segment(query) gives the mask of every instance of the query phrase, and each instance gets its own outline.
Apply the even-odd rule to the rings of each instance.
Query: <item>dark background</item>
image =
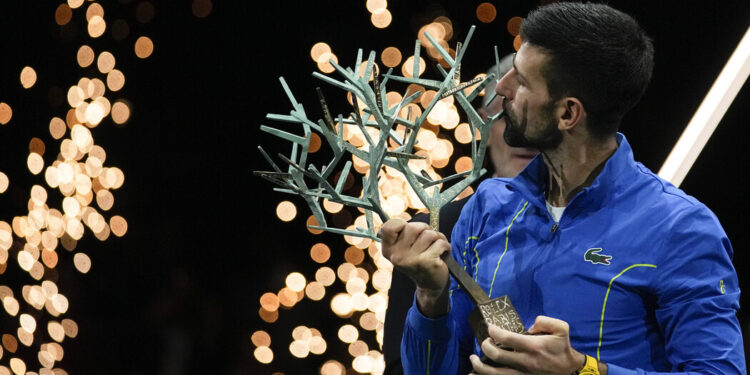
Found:
[[[130,35],[120,42],[112,39],[110,30],[93,42],[85,32],[84,7],[74,11],[72,37],[63,38],[53,14],[59,2],[2,1],[0,9],[0,100],[10,104],[14,112],[11,123],[0,127],[0,169],[10,177],[10,189],[0,196],[0,221],[25,214],[30,186],[43,183],[43,175],[32,176],[25,167],[29,139],[39,137],[47,144],[46,163],[53,161],[59,146],[46,129],[52,116],[64,116],[68,103],[55,101],[55,90],[64,92],[82,76],[102,78],[95,67],[80,69],[74,59],[80,44],[113,52],[127,80],[124,89],[107,97],[128,99],[132,109],[131,121],[120,127],[105,119],[93,132],[95,143],[105,147],[108,165],[122,168],[126,177],[124,186],[115,192],[115,207],[104,215],[122,214],[130,223],[126,237],[99,242],[88,231],[77,248],[92,256],[93,269],[83,276],[72,268],[72,254],[59,248],[59,290],[71,300],[67,316],[79,322],[79,337],[64,342],[65,356],[60,366],[71,373],[236,374],[313,374],[327,357],[350,363],[345,347],[336,344],[335,331],[344,321],[329,312],[327,299],[316,304],[306,299],[272,325],[262,322],[257,315],[261,293],[280,290],[288,272],[299,271],[311,278],[315,268],[307,253],[313,242],[328,242],[333,252],[329,267],[343,260],[344,242],[334,235],[311,236],[303,226],[308,213],[301,200],[291,197],[301,210],[294,221],[284,224],[274,217],[277,203],[290,198],[271,191],[271,185],[251,175],[251,170],[268,169],[255,147],[262,143],[271,153],[288,152],[288,146],[258,130],[268,113],[288,113],[291,108],[277,79],[282,74],[301,103],[315,116],[320,116],[314,94],[316,66],[308,54],[313,43],[327,41],[343,66],[353,65],[357,47],[379,52],[392,44],[410,55],[418,28],[442,13],[452,19],[456,36],[462,41],[471,24],[478,26],[462,69],[470,77],[492,64],[492,45],[499,44],[502,55],[512,52],[512,39],[504,25],[511,16],[523,16],[538,3],[530,0],[495,1],[499,15],[491,25],[478,22],[474,13],[479,1],[392,2],[387,6],[394,18],[387,30],[373,28],[363,1],[216,1],[208,18],[194,17],[189,0],[152,2],[155,12],[152,20],[140,23],[135,16],[141,0],[102,1],[107,22],[119,17],[130,22]],[[638,160],[657,172],[750,23],[750,1],[609,1],[608,3],[635,16],[655,42],[656,52],[654,79],[642,102],[626,117],[623,127]],[[748,232],[741,218],[748,213],[745,181],[750,94],[745,84],[681,187],[711,208],[720,219],[735,248],[735,262],[742,287],[749,288],[746,271]],[[303,324],[322,330],[329,347],[325,355],[294,360],[288,353],[291,328]],[[272,334],[275,361],[262,366],[253,359],[250,334],[261,328]],[[0,281],[20,295],[21,286],[33,283],[12,258]],[[152,38],[156,50],[147,60],[136,59],[131,46],[140,34]],[[24,65],[33,66],[39,77],[34,87],[23,90],[17,77]],[[31,369],[38,369],[35,351],[22,347],[19,352]],[[1,312],[0,329],[15,332],[18,320]],[[46,324],[37,328],[36,340],[43,340]],[[739,312],[743,328],[750,322],[745,311]],[[437,77],[436,69],[429,67],[425,76]],[[51,204],[60,198],[49,188]],[[7,366],[8,352],[0,361]]]

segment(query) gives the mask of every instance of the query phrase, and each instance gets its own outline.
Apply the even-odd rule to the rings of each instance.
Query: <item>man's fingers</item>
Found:
[[[505,330],[494,325],[489,325],[488,328],[489,336],[499,345],[506,348],[518,351],[528,351],[530,348],[530,340],[532,337]]]
[[[407,222],[399,218],[394,218],[385,222],[382,226],[380,231],[381,233],[381,240],[384,245],[389,245],[393,244],[397,241],[399,236],[407,224]]]
[[[443,238],[438,238],[429,246],[425,252],[428,256],[436,258],[440,258],[443,253],[451,250],[451,244],[445,240],[443,235]]]
[[[486,363],[482,362],[478,356],[472,354],[470,357],[470,361],[472,365],[473,369],[472,374],[483,375],[520,375],[524,374],[524,373],[509,367],[496,367]]]
[[[430,247],[436,240],[440,239],[439,233],[432,230],[424,230],[419,234],[412,245],[412,248],[417,249],[426,249]]]
[[[488,338],[483,341],[481,345],[481,349],[485,356],[490,359],[495,363],[514,368],[523,368],[521,361],[522,353],[512,351],[501,347]]]
[[[402,241],[402,244],[407,247],[413,247],[414,243],[423,232],[427,231],[431,228],[428,224],[420,222],[413,222],[407,224],[403,231],[402,236],[399,240]]]
[[[549,334],[563,334],[567,335],[569,331],[569,326],[567,322],[557,319],[545,316],[540,315],[536,319],[534,324],[529,329],[529,334],[538,334],[542,333]]]

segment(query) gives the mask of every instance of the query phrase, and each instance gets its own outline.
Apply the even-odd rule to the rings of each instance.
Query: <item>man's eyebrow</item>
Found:
[[[519,70],[516,65],[515,61],[517,54],[515,53],[514,52],[513,57],[512,64],[513,68],[516,72],[519,77],[526,83],[530,82],[526,79],[526,78]]]

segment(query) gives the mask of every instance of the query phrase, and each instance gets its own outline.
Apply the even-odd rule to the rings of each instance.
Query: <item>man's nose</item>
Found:
[[[515,88],[512,84],[511,76],[514,70],[512,69],[506,73],[498,82],[495,87],[496,93],[501,96],[508,100],[512,100],[514,96]]]

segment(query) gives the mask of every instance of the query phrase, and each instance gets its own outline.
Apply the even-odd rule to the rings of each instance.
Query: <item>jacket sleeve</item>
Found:
[[[475,306],[452,278],[449,291],[450,310],[448,314],[436,319],[427,318],[418,309],[415,297],[406,319],[401,346],[401,357],[405,374],[424,374],[433,375],[467,373],[471,371],[469,355],[473,353],[475,340],[466,318]],[[475,196],[473,196],[465,206],[459,219],[452,232],[452,254],[459,264],[466,264],[462,256],[467,231],[471,224],[471,214]]]
[[[664,251],[659,264],[659,275],[654,286],[657,294],[656,317],[665,339],[665,351],[674,373],[727,375],[732,374],[746,374],[746,370],[741,329],[736,316],[739,306],[740,292],[736,272],[731,262],[732,247],[717,219],[705,206],[697,205],[683,215],[679,215],[663,247]],[[609,364],[609,375],[636,375],[659,374],[638,369],[630,370]]]

